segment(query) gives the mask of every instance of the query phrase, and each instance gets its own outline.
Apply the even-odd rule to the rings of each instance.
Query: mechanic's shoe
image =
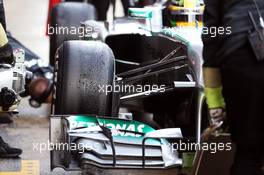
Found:
[[[2,138],[0,136],[0,158],[16,158],[20,155],[22,154],[22,150],[17,148],[13,148],[8,145],[8,144],[4,142]]]
[[[8,113],[0,113],[0,124],[9,124],[13,123],[12,116],[12,114]]]
[[[8,44],[3,45],[5,46],[0,47],[0,64],[12,64],[14,63],[14,59],[12,47],[11,48],[10,44],[6,43]]]

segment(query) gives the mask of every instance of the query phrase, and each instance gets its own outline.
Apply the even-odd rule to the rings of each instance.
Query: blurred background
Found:
[[[80,174],[77,172],[67,173],[62,170],[58,169],[51,173],[50,170],[50,162],[49,151],[45,151],[40,153],[33,150],[33,144],[40,143],[47,143],[49,139],[49,123],[50,105],[44,104],[39,108],[33,108],[29,105],[28,98],[23,99],[19,108],[19,114],[13,117],[14,122],[11,124],[0,124],[0,134],[2,138],[12,146],[14,146],[23,149],[23,153],[20,159],[0,159],[0,174],[8,175],[8,172],[20,171],[21,167],[21,160],[37,160],[40,165],[40,175],[48,175],[52,174],[56,175],[73,174]],[[16,39],[42,58],[44,65],[48,65],[49,57],[49,39],[45,34],[49,1],[50,0],[4,0],[6,15],[7,29]],[[117,0],[116,7],[116,11],[115,15],[119,17],[124,15],[123,9],[120,0]],[[113,8],[111,5],[107,14],[108,21],[109,20],[113,19]]]
[[[8,31],[10,31],[14,37],[31,49],[36,53],[42,58],[48,60],[48,38],[45,34],[45,29],[47,17],[48,6],[49,0],[19,0],[21,1],[15,0],[4,0],[5,5],[7,25]]]

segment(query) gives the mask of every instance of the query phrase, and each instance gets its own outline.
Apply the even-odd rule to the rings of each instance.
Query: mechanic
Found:
[[[107,11],[109,7],[109,6],[111,2],[114,6],[116,2],[116,0],[89,0],[87,1],[94,5],[97,10],[98,16],[98,20],[101,21],[105,21],[107,18]],[[134,0],[121,0],[124,10],[125,16],[129,15],[128,14],[128,8],[134,4],[135,5],[141,7],[155,3],[154,2],[154,0],[141,0],[137,2],[139,3],[130,3]],[[83,2],[83,0],[64,0],[67,2]]]
[[[94,5],[97,11],[98,19],[100,21],[105,21],[107,17],[107,11],[109,7],[111,1],[114,1],[112,0],[89,0],[88,2]],[[65,0],[65,2],[84,2],[84,0]]]
[[[97,11],[98,19],[100,21],[105,21],[107,18],[107,11],[111,2],[113,3],[116,1],[114,0],[89,0],[88,2],[92,4],[93,4]],[[64,0],[67,2],[83,2],[83,0]],[[124,1],[128,1],[126,0],[122,0],[122,2]]]
[[[213,123],[217,123],[223,119],[224,110],[226,110],[227,120],[230,126],[230,130],[232,139],[236,145],[236,151],[233,164],[231,168],[231,175],[264,175],[263,165],[264,155],[264,110],[263,106],[264,102],[264,61],[257,61],[256,57],[248,39],[248,31],[254,29],[249,16],[249,11],[251,11],[260,28],[259,16],[253,0],[204,0],[206,6],[204,16],[204,23],[205,27],[232,27],[232,33],[228,35],[213,37],[209,34],[203,34],[202,38],[204,45],[203,55],[204,59],[204,71],[205,91],[209,110]],[[264,15],[264,0],[255,0],[258,6],[262,15]]]
[[[98,15],[98,20],[101,21],[105,21],[107,18],[107,11],[109,7],[111,1],[114,1],[112,0],[92,0],[91,3],[92,4],[94,5],[97,11]]]
[[[6,29],[5,16],[4,9],[4,5],[2,0],[0,0],[0,63],[3,64],[12,64],[14,61],[13,52],[12,48],[8,42],[8,41],[5,30]],[[18,157],[22,152],[22,150],[20,149],[10,147],[8,144],[4,142],[4,141],[0,136],[0,157],[3,158],[9,158]],[[0,112],[0,115],[5,115],[7,114],[1,114]],[[1,119],[1,116],[0,117]]]
[[[5,32],[6,24],[5,20],[5,16],[4,9],[2,1],[0,1],[0,14],[1,32],[0,36],[1,34],[0,52],[0,64],[3,63],[12,63],[14,61],[12,55],[12,49],[7,40]],[[11,117],[11,115],[7,113],[2,113],[0,117],[0,123],[10,123],[12,122]]]

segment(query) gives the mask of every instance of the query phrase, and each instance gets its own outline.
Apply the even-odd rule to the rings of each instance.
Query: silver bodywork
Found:
[[[187,56],[191,63],[196,76],[189,79],[191,81],[181,82],[174,82],[174,88],[185,88],[195,87],[199,89],[197,102],[196,121],[196,142],[200,143],[201,123],[201,118],[202,108],[204,101],[203,87],[202,70],[202,52],[201,29],[191,28],[182,29],[176,28],[167,28],[158,33],[153,33],[144,28],[140,23],[135,20],[120,19],[109,24],[109,23],[90,21],[82,22],[82,25],[86,26],[100,28],[99,32],[92,35],[94,37],[88,39],[105,41],[107,37],[122,34],[138,34],[148,36],[158,35],[172,41],[179,42],[185,45],[187,49]],[[178,170],[177,167],[163,166],[166,164],[162,161],[145,162],[150,167],[146,169],[142,164],[142,160],[135,160],[123,161],[118,162],[123,166],[113,167],[112,159],[108,160],[101,159],[93,155],[86,153],[81,155],[84,165],[83,169],[92,174],[112,174],[115,172],[119,174],[127,174],[131,173],[138,174],[160,174],[160,170],[165,174],[177,174]],[[104,136],[100,135],[84,133],[70,133],[63,121],[65,116],[51,116],[51,142],[60,142],[63,140],[72,140],[69,138],[78,137],[83,138],[78,142],[90,145],[89,143],[95,143],[96,138],[104,138]],[[68,170],[80,170],[76,162],[74,164],[69,152],[57,151],[52,151],[51,162],[51,168],[61,167]],[[118,154],[127,155],[136,157],[142,155],[138,150],[142,150],[139,148],[118,147]],[[101,154],[111,155],[111,150],[110,145],[104,145],[105,149],[100,151]],[[162,150],[163,149],[151,150],[152,155],[159,154],[163,155]],[[143,96],[146,94],[134,94],[131,96],[124,96],[121,98],[133,98],[141,95]],[[177,163],[173,163],[170,165],[176,165],[180,166],[182,163],[180,159]],[[148,150],[146,150],[146,155],[150,156]],[[68,167],[64,167],[65,163],[69,165]],[[109,141],[106,137],[104,141]]]
[[[110,36],[124,34],[139,34],[148,36],[159,35],[169,38],[169,39],[181,42],[187,46],[187,55],[190,60],[193,64],[195,72],[196,73],[198,82],[200,87],[203,87],[203,82],[202,69],[203,59],[202,54],[203,44],[201,38],[202,28],[188,27],[180,27],[164,28],[161,32],[157,33],[153,33],[145,28],[144,29],[144,25],[133,19],[118,19],[111,23],[91,21],[86,21],[81,24],[87,27],[99,28],[99,33],[95,33],[93,36],[98,37],[92,39],[99,39],[104,42],[107,37]]]

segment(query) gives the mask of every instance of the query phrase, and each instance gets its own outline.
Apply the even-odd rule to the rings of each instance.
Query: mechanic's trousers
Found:
[[[0,0],[0,22],[5,30],[6,30],[6,26],[5,15],[4,7],[3,0]]]
[[[231,175],[264,175],[264,170],[260,170],[264,167],[264,93],[264,62],[257,62],[249,43],[247,43],[234,53],[226,58],[222,65],[223,94],[226,102],[227,117],[230,124],[231,134],[233,141],[236,143],[237,149],[235,156],[233,165],[231,169]]]
[[[100,21],[105,21],[107,17],[107,11],[109,7],[110,3],[110,0],[89,0],[89,2],[91,2],[95,7],[97,11],[98,19]],[[85,0],[66,0],[66,2],[82,2]]]
[[[94,5],[97,10],[98,14],[98,20],[101,21],[105,21],[107,18],[107,11],[109,7],[110,3],[115,3],[115,0],[90,0],[90,2]],[[129,14],[128,13],[129,1],[127,0],[121,0],[124,10],[125,15]]]
[[[97,11],[98,19],[100,21],[105,21],[107,18],[107,11],[111,2],[115,3],[113,2],[116,0],[90,0],[87,2],[89,2],[94,5]],[[127,0],[121,0],[122,3],[124,8],[124,12],[126,16],[128,15],[129,1]],[[65,1],[78,2],[83,2],[83,0],[67,0]]]

